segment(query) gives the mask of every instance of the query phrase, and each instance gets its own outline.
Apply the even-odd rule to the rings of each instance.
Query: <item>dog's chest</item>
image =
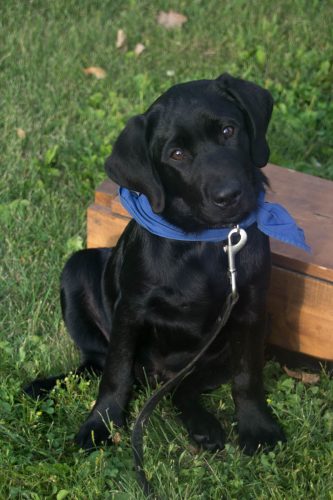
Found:
[[[172,326],[185,322],[187,326],[203,326],[206,322],[216,318],[223,307],[224,301],[229,291],[230,287],[227,258],[222,245],[216,245],[198,244],[169,260],[166,269],[161,269],[161,264],[156,260],[149,274],[154,273],[154,285],[150,287],[150,292],[146,298],[146,316],[153,323],[157,322]],[[250,263],[243,263],[238,258],[238,284],[243,287],[251,278],[253,270]]]
[[[160,251],[158,260],[150,254],[145,265],[141,266],[140,283],[146,282],[136,303],[142,314],[141,318],[144,324],[141,348],[140,363],[145,366],[147,373],[161,374],[162,379],[168,378],[167,373],[176,371],[186,364],[201,347],[210,333],[218,316],[223,311],[227,295],[230,290],[230,282],[228,272],[228,260],[223,248],[223,244],[197,244],[183,247],[169,248],[167,252]],[[269,259],[268,247],[255,241],[251,244],[252,237],[246,250],[236,257],[237,283],[242,297],[248,285],[253,286],[258,282],[258,276],[264,275]],[[214,344],[213,354],[219,356],[224,349],[229,337],[228,328],[225,328],[223,333]],[[260,277],[258,285],[262,285]]]

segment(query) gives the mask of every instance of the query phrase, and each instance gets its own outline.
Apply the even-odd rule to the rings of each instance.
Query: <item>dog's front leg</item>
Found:
[[[119,304],[112,323],[112,328],[107,356],[99,388],[98,398],[88,418],[81,428],[76,438],[77,443],[81,448],[90,449],[104,441],[110,440],[110,424],[114,424],[118,427],[123,426],[125,421],[125,410],[130,397],[133,381],[133,362],[138,328],[137,330],[134,323],[129,320],[129,313],[125,306]]]
[[[233,371],[232,390],[235,404],[240,444],[245,453],[252,454],[261,446],[271,448],[279,441],[285,441],[284,433],[273,416],[266,402],[262,376],[265,327],[265,315],[261,313],[256,321],[248,325],[234,321],[231,344],[232,348],[232,367]]]

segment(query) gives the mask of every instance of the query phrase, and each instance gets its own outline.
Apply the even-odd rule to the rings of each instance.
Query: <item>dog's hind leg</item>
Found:
[[[81,332],[86,340],[85,343],[85,349],[81,349],[81,354],[82,362],[76,370],[72,372],[82,378],[90,378],[94,375],[100,375],[102,372],[105,360],[107,345],[106,340],[104,344],[100,339],[100,343],[95,339],[99,339],[103,338],[98,330],[96,326],[86,324],[82,322],[82,317],[76,322],[76,327],[81,326]],[[51,390],[55,387],[58,382],[63,385],[68,374],[60,374],[60,375],[43,378],[39,378],[35,380],[28,385],[23,390],[27,395],[35,399],[39,398],[45,398]],[[89,345],[88,338],[94,339]]]
[[[33,381],[23,389],[24,393],[35,399],[40,398],[45,398],[54,387],[59,383],[64,386],[65,384],[65,380],[68,374],[58,374],[60,375],[43,378],[38,378]],[[97,352],[96,350],[93,352],[87,352],[83,353],[83,360],[79,367],[72,372],[82,378],[90,379],[92,375],[99,375],[102,373],[105,357],[102,352]]]
[[[60,375],[43,378],[38,378],[31,382],[30,384],[23,388],[24,393],[34,399],[41,398],[45,398],[56,385],[60,382],[61,385],[64,385],[65,380],[68,374],[60,374]],[[99,366],[89,362],[83,362],[73,373],[81,378],[90,378],[94,375],[101,375],[102,370]]]
[[[103,250],[86,250],[78,252],[71,257],[67,263],[62,274],[61,293],[61,303],[64,321],[71,337],[80,351],[81,357],[81,365],[73,372],[81,377],[88,378],[93,374],[100,375],[103,369],[108,348],[107,323],[103,315],[101,284],[104,266],[111,255],[111,249]],[[63,374],[55,376],[37,379],[24,388],[24,392],[33,398],[46,397],[59,380],[62,384],[68,374]]]

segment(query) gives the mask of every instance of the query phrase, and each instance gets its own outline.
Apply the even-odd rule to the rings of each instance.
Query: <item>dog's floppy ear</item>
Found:
[[[115,143],[113,149],[111,156],[106,160],[105,169],[109,177],[119,185],[128,189],[142,193],[147,196],[154,212],[159,213],[163,211],[165,202],[164,190],[158,175],[155,171],[151,160],[149,154],[146,141],[146,119],[144,115],[139,115],[130,119],[125,128],[121,133]]]
[[[257,167],[264,167],[268,162],[270,151],[266,139],[266,134],[273,108],[273,98],[269,92],[256,84],[240,79],[233,77],[227,73],[223,73],[217,80],[219,87],[235,100],[245,112],[249,120],[251,139],[251,147],[252,159]]]

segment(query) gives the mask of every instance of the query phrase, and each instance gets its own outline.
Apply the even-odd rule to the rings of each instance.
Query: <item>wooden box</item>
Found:
[[[305,231],[307,241],[312,249],[312,254],[308,254],[292,246],[284,244],[272,239],[271,243],[273,267],[271,287],[269,292],[268,305],[271,318],[271,330],[269,342],[274,346],[309,355],[326,360],[333,361],[333,182],[269,164],[264,170],[269,179],[271,187],[267,194],[267,200],[284,205]],[[129,221],[129,215],[120,203],[117,194],[117,186],[109,180],[105,180],[95,191],[95,203],[88,208],[87,233],[87,243],[90,248],[114,246]]]

